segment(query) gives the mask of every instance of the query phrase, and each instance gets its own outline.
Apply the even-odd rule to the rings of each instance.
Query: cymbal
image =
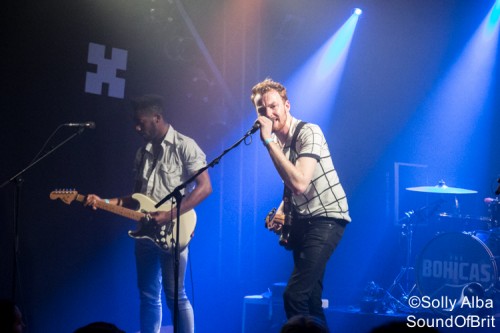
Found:
[[[478,192],[474,190],[471,190],[454,187],[450,187],[446,185],[444,181],[441,180],[437,185],[433,186],[426,186],[412,187],[406,188],[406,190],[418,192],[432,193],[443,194],[473,194]]]

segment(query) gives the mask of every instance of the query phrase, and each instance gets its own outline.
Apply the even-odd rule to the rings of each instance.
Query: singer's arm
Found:
[[[270,156],[280,176],[286,185],[294,194],[298,195],[304,193],[311,182],[313,174],[317,164],[317,159],[310,157],[299,157],[297,160],[295,165],[290,162],[283,153],[277,143],[272,142],[267,145]]]
[[[315,158],[304,156],[297,159],[295,165],[285,156],[277,143],[273,141],[267,141],[267,139],[272,137],[272,132],[273,120],[265,116],[259,116],[257,120],[260,124],[260,136],[265,145],[268,149],[271,158],[281,178],[289,189],[296,195],[304,193],[311,182],[313,174],[317,164],[317,160]]]

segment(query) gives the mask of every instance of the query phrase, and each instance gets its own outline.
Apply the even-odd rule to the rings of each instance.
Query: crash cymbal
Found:
[[[444,181],[441,180],[437,185],[433,186],[426,186],[414,187],[406,188],[406,190],[418,192],[432,193],[443,194],[472,194],[477,193],[477,191],[447,186]]]

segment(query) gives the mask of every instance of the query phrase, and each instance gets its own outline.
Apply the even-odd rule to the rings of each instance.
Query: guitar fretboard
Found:
[[[136,221],[140,221],[141,219],[145,217],[145,214],[140,212],[135,211],[127,208],[115,205],[109,204],[103,201],[98,201],[96,204],[97,208],[110,212],[114,213],[119,215]],[[78,194],[76,198],[77,201],[81,202],[85,202],[85,196],[80,194]]]

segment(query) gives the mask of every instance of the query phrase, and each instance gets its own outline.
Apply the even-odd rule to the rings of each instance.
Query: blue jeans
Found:
[[[288,319],[299,314],[316,317],[326,324],[326,320],[322,306],[323,279],[326,266],[328,260],[341,239],[345,229],[345,222],[341,220],[329,220],[316,218],[313,220],[294,220],[292,226],[291,238],[293,249],[294,268],[283,295],[285,310]]]
[[[174,305],[174,255],[171,255],[161,250],[149,240],[137,240],[135,248],[136,262],[138,282],[138,286],[140,295],[140,319],[141,333],[159,333],[162,321],[162,310],[161,297],[162,285],[166,298],[168,307],[173,315]],[[178,332],[185,333],[194,333],[194,316],[191,304],[185,293],[184,283],[186,267],[188,255],[188,247],[180,253],[179,272],[179,283],[178,302],[179,306],[178,327]]]

